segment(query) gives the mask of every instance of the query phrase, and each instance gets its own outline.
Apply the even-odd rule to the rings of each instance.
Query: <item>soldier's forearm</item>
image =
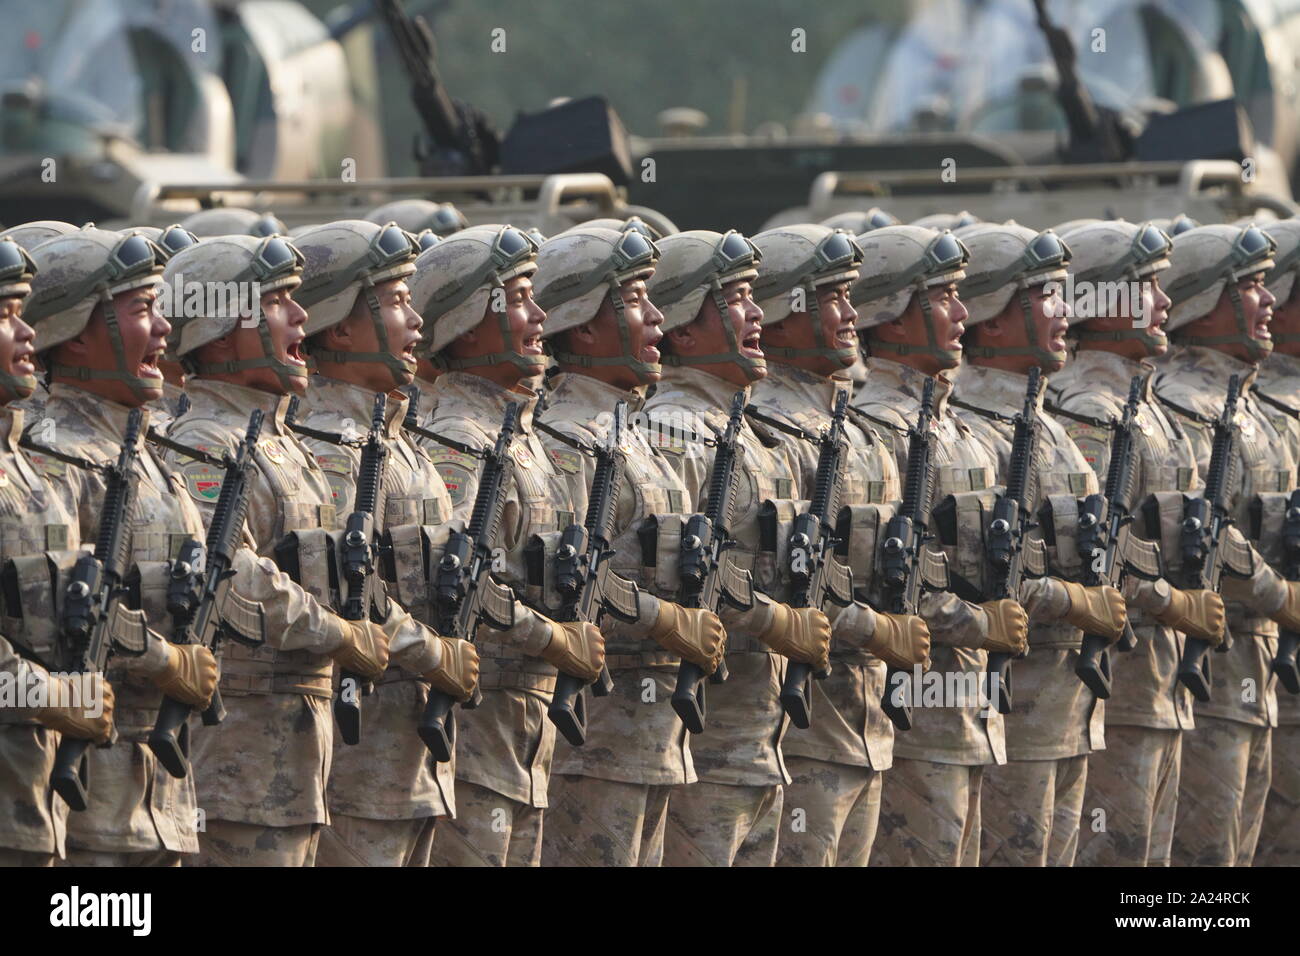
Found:
[[[961,599],[951,592],[926,592],[919,603],[919,612],[930,630],[932,644],[977,649],[983,646],[988,636],[987,615],[980,608]]]
[[[753,605],[749,610],[736,609],[726,602],[718,614],[728,632],[734,631],[745,636],[756,638],[767,631],[773,619],[775,602],[767,595],[755,590]]]
[[[1045,577],[1038,579],[1024,579],[1021,583],[1019,600],[1026,610],[1030,624],[1043,624],[1054,623],[1065,618],[1071,608],[1069,596],[1062,582],[1056,578]]]
[[[283,650],[306,650],[325,655],[342,645],[345,635],[343,622],[266,558],[258,556],[248,549],[242,548],[236,553],[233,565],[237,573],[232,580],[232,590],[242,598],[261,606],[264,617],[266,643],[268,647]]]
[[[442,645],[435,631],[417,621],[394,601],[389,601],[389,615],[382,626],[389,639],[390,664],[395,664],[411,674],[421,675],[436,669],[441,665]]]

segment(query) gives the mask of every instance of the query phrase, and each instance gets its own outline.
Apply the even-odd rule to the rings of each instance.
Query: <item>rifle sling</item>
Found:
[[[84,470],[105,473],[109,470],[110,465],[106,462],[95,462],[89,459],[64,453],[31,440],[26,430],[19,440],[18,444],[25,449],[39,454],[46,455]]]
[[[1256,389],[1253,393],[1256,398],[1296,419],[1300,419],[1300,408],[1281,401]]]
[[[1045,411],[1055,416],[1063,417],[1083,424],[1105,429],[1112,429],[1117,423],[1116,419],[1106,420],[1095,417],[1069,411],[1053,403],[1045,401],[1043,406]]]
[[[146,433],[146,439],[156,445],[171,450],[188,457],[221,468],[225,468],[227,464],[225,460],[212,455],[198,448],[181,443],[164,436],[151,426]]]
[[[473,447],[418,425],[404,421],[403,426],[406,430],[416,435],[430,440],[464,454],[480,459],[485,459],[489,456],[487,450]]]
[[[1217,419],[1200,413],[1176,403],[1162,395],[1159,391],[1153,390],[1153,394],[1162,404],[1183,417],[1211,427],[1216,424]]]
[[[565,435],[547,424],[534,418],[534,426],[562,443],[586,455],[594,457],[596,452],[584,443]]]
[[[320,430],[299,424],[295,422],[290,423],[286,419],[286,423],[291,430],[300,435],[329,443],[338,446],[360,447],[365,444],[365,439],[349,439],[340,433]]]
[[[745,407],[746,417],[751,419],[751,429],[755,421],[784,433],[813,444],[819,444],[820,436],[811,433],[797,426],[766,415],[759,411],[755,405],[750,404]]]
[[[849,405],[846,410],[849,414],[861,420],[865,420],[870,423],[887,428],[902,435],[909,433],[907,428],[898,424],[872,415],[859,408]]]
[[[993,420],[1009,425],[1014,425],[1015,421],[1013,417],[969,403],[955,397],[950,397],[948,401],[950,405],[954,405]]]

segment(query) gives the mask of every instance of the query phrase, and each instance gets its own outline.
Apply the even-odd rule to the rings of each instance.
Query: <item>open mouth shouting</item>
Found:
[[[1049,351],[1054,352],[1062,352],[1067,350],[1066,340],[1069,324],[1066,318],[1057,316],[1051,320],[1050,330]]]
[[[307,364],[306,358],[302,350],[302,344],[306,337],[300,335],[285,346],[285,360],[286,364],[306,368]]]
[[[526,337],[522,341],[522,354],[531,356],[534,355],[539,356],[543,355],[543,340],[541,334],[537,333]]]
[[[35,354],[33,346],[29,343],[18,343],[11,359],[10,372],[16,377],[33,376],[37,373],[33,359]]]
[[[657,347],[662,338],[662,332],[656,328],[646,333],[646,340],[642,346],[639,356],[641,362],[649,364],[658,364],[661,358],[661,354]]]
[[[852,323],[843,325],[837,330],[835,338],[835,346],[839,348],[851,348],[856,347],[858,341],[858,337]]]
[[[1262,341],[1271,341],[1271,333],[1269,328],[1272,318],[1272,309],[1268,308],[1260,311],[1257,315],[1251,333],[1254,339]]]
[[[137,367],[136,376],[143,379],[156,379],[161,381],[164,377],[159,364],[164,354],[164,349],[158,349],[145,355]]]
[[[761,349],[761,330],[759,325],[755,323],[750,325],[745,335],[741,338],[740,347],[741,354],[751,358],[763,359],[764,355]]]

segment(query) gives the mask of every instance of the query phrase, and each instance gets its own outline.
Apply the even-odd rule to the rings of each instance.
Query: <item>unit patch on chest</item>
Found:
[[[218,500],[224,475],[224,471],[204,462],[194,462],[184,467],[182,475],[186,488],[191,497],[201,502],[214,503]]]

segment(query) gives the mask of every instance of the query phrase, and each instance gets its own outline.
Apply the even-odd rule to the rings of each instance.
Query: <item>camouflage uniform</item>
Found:
[[[1068,598],[1056,598],[1031,611],[1028,655],[1013,665],[1015,710],[1006,719],[1007,764],[984,773],[985,798],[982,804],[984,862],[989,865],[1072,865],[1076,852],[1089,752],[1104,748],[1104,706],[1073,673],[1083,632],[1061,619],[1068,610]],[[1011,445],[1011,419],[1023,409],[1027,376],[976,365],[962,367],[956,388],[961,418],[998,457],[1000,474],[1008,474]],[[1059,420],[1043,413],[1036,460],[1037,486],[1036,512],[1051,497],[1058,520],[1059,541],[1073,540],[1067,516],[1074,513],[1073,500],[1099,491],[1096,475]],[[1048,549],[1053,573],[1066,578],[1078,577],[1079,558],[1068,546]],[[1065,607],[1050,606],[1063,599]]]
[[[1004,719],[997,710],[974,703],[961,707],[915,707],[912,730],[896,737],[894,768],[884,781],[881,820],[883,837],[873,862],[882,865],[978,866],[981,834],[980,798],[985,766],[1007,762]],[[944,377],[936,378],[934,422],[935,503],[951,494],[969,500],[990,494],[997,481],[997,460],[947,404],[952,384]],[[906,469],[909,429],[915,425],[926,376],[908,365],[882,358],[867,358],[868,378],[855,398],[855,406],[881,424],[881,434],[891,440],[900,472]],[[984,675],[988,653],[979,649],[984,637],[981,627],[961,626],[964,603],[949,594],[928,596],[922,606],[932,630],[932,672]],[[951,566],[974,576],[974,568],[983,562],[982,529],[975,529],[974,540],[948,549]]]
[[[547,790],[556,733],[546,714],[555,683],[556,669],[538,657],[544,645],[510,639],[510,632],[483,632],[476,644],[481,657],[482,704],[472,711],[456,710],[458,765],[455,793],[458,817],[445,826],[433,851],[434,865],[537,865],[540,860],[542,811],[548,806]],[[527,582],[522,553],[530,535],[557,531],[571,522],[573,514],[566,488],[534,430],[531,416],[538,397],[528,389],[506,390],[475,374],[454,371],[441,374],[428,390],[435,414],[423,426],[443,436],[475,448],[491,447],[508,403],[520,404],[519,428],[509,451],[515,464],[507,495],[498,545],[503,550],[506,568],[500,579],[522,594]],[[456,519],[469,520],[480,476],[477,459],[434,442],[421,441],[444,480]]]
[[[1273,730],[1272,782],[1268,797],[1255,861],[1256,865],[1300,865],[1300,695],[1292,695],[1280,687],[1277,692],[1278,706],[1278,724]],[[1300,462],[1300,358],[1274,352],[1261,366],[1254,395],[1261,400],[1260,410],[1269,416],[1278,432],[1286,436],[1291,454]],[[1268,403],[1268,398],[1289,407],[1293,412]]]
[[[59,663],[55,646],[55,597],[42,559],[38,565],[31,559],[48,551],[73,550],[79,542],[78,527],[62,502],[16,443],[25,423],[22,410],[0,406],[0,501],[0,561],[15,561],[25,601],[21,618],[17,608],[7,608],[0,617],[0,646],[0,673],[13,677],[20,688],[43,666],[17,652],[16,644],[42,659],[51,670]],[[64,855],[68,805],[47,786],[59,737],[22,710],[0,705],[0,865],[53,865],[54,859]]]
[[[362,702],[363,726],[360,744],[348,746],[336,734],[327,794],[332,821],[322,834],[318,865],[340,865],[362,859],[369,865],[427,865],[436,819],[453,813],[454,760],[436,764],[414,729],[428,697],[428,686],[417,678],[436,666],[414,619],[402,624],[409,634],[404,653],[392,653],[388,670]],[[387,406],[385,475],[375,514],[375,531],[414,531],[423,525],[437,529],[451,518],[451,505],[443,481],[427,456],[401,429],[408,402],[393,392]],[[318,431],[356,435],[369,426],[373,411],[374,392],[317,374],[311,378],[306,406],[297,417],[301,424]],[[336,514],[342,519],[353,507],[361,450],[304,435],[303,440],[328,479]],[[429,617],[422,562],[407,559],[409,550],[420,546],[419,536],[401,537],[405,544],[398,582],[389,595],[427,621]]]
[[[1276,648],[1277,624],[1262,613],[1271,603],[1257,591],[1248,605],[1225,595],[1228,628],[1234,640],[1231,651],[1212,655],[1212,700],[1196,704],[1197,730],[1184,738],[1184,765],[1174,843],[1174,863],[1201,865],[1250,865],[1258,838],[1270,779],[1271,729],[1279,724],[1276,682],[1269,669]],[[1237,417],[1238,484],[1229,507],[1240,528],[1250,529],[1250,503],[1260,493],[1289,492],[1296,484],[1296,460],[1259,401],[1251,393],[1257,368],[1213,349],[1181,345],[1159,362],[1155,390],[1190,437],[1200,470],[1208,468],[1212,438],[1209,421],[1221,413],[1229,377],[1235,374],[1243,379]]]
[[[737,625],[724,614],[728,632],[727,653],[728,681],[709,687],[706,729],[691,742],[698,783],[678,788],[670,795],[664,855],[665,865],[772,865],[776,856],[783,786],[791,781],[780,748],[787,723],[778,698],[787,663],[757,639],[759,629]],[[711,447],[695,440],[723,430],[736,388],[724,380],[689,367],[669,367],[645,409],[663,453],[677,471],[691,496],[685,511],[702,510],[712,465]],[[783,583],[772,556],[759,551],[758,509],[764,500],[792,500],[798,489],[798,469],[775,438],[768,436],[766,443],[747,422],[740,430],[739,480],[732,531],[739,566],[753,570],[756,590],[775,591]]]
[[[669,795],[673,785],[696,782],[687,732],[670,705],[679,658],[637,631],[645,627],[605,623],[607,661],[615,686],[610,696],[588,700],[589,730],[586,744],[578,749],[559,737],[552,771],[543,858],[544,865],[658,865],[661,860]],[[636,530],[648,515],[682,514],[690,495],[665,457],[636,429],[628,428],[622,448],[626,454],[615,521],[613,569],[652,593],[660,589],[652,568],[643,568]],[[629,414],[634,414],[644,401],[638,391],[626,392],[588,375],[569,373],[555,376],[544,419],[544,424],[588,449],[607,442],[611,410],[620,399],[629,401]],[[543,432],[542,438],[555,466],[568,482],[577,520],[584,520],[595,458]]]
[[[1133,653],[1112,653],[1113,691],[1106,705],[1107,748],[1091,757],[1079,862],[1088,865],[1168,866],[1181,767],[1182,733],[1194,727],[1191,693],[1175,678],[1185,637],[1157,620],[1148,612],[1133,609],[1129,615],[1138,644]],[[1052,394],[1064,413],[1059,420],[1104,484],[1113,433],[1109,422],[1121,418],[1133,375],[1143,374],[1144,382],[1137,416],[1136,467],[1132,501],[1139,505],[1150,493],[1187,492],[1200,486],[1194,452],[1186,434],[1151,394],[1151,366],[1106,351],[1083,349],[1051,381]],[[1098,808],[1104,811],[1104,829],[1091,817]],[[1160,531],[1148,529],[1154,538]]]
[[[870,856],[879,818],[882,774],[893,765],[894,728],[879,705],[886,686],[886,664],[859,645],[834,649],[830,677],[813,683],[811,725],[805,730],[794,730],[781,743],[792,780],[785,793],[787,818],[802,809],[798,828],[789,822],[782,831],[779,864],[865,866]],[[752,387],[753,402],[759,413],[815,436],[828,425],[836,396],[851,383],[813,374],[791,365],[771,362],[766,377]],[[850,420],[844,425],[849,447],[841,488],[842,505],[874,505],[886,521],[892,509],[884,505],[901,497],[897,465],[888,447],[863,422]],[[819,454],[817,445],[774,429],[791,463],[797,467],[799,497],[812,498]],[[855,587],[870,587],[870,567],[852,560]]]

